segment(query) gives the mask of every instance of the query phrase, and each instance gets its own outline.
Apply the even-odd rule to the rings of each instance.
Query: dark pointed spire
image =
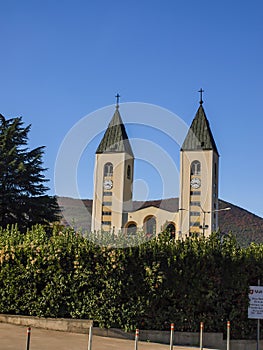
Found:
[[[195,150],[214,150],[218,155],[218,151],[210,128],[209,123],[202,105],[202,97],[201,95],[200,105],[194,119],[193,120],[186,137],[183,143],[181,150],[183,151],[190,150],[194,151]]]
[[[120,115],[119,110],[119,94],[116,95],[117,100],[115,112],[101,141],[97,149],[96,153],[106,153],[125,152],[133,157],[133,152],[127,135],[126,130]]]

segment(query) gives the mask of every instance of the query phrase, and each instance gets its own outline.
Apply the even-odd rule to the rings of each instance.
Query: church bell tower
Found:
[[[115,112],[97,149],[96,156],[94,174],[94,189],[92,215],[92,231],[109,231],[118,233],[118,231],[122,230],[125,224],[128,220],[127,216],[132,207],[132,190],[134,167],[134,157],[126,131],[119,112],[119,96],[117,93],[117,102]]]
[[[179,227],[178,236],[183,238],[195,234],[209,236],[212,232],[217,230],[218,226],[218,172],[219,156],[215,142],[203,107],[202,94],[203,90],[201,89],[200,105],[181,148],[180,155],[180,188],[179,211]]]

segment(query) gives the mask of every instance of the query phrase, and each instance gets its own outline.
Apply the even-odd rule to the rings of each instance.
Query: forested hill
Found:
[[[232,232],[236,236],[239,243],[243,245],[249,244],[250,242],[263,243],[263,218],[260,217],[248,211],[230,203],[219,199],[219,209],[231,207],[231,210],[227,211],[223,211],[219,213],[219,226],[222,233]],[[62,210],[64,217],[62,221],[63,224],[75,227],[90,231],[91,224],[92,200],[88,199],[83,199],[83,200],[64,197],[58,197],[58,203]],[[155,206],[170,211],[178,211],[178,198],[170,198],[170,199],[146,201],[147,202],[135,201],[133,203],[134,211],[144,207]]]

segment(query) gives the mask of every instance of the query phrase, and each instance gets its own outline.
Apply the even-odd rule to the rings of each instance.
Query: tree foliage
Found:
[[[205,331],[220,332],[225,330],[226,321],[230,319],[232,338],[245,338],[256,337],[256,321],[247,319],[248,295],[249,285],[257,285],[257,279],[263,277],[263,245],[252,244],[246,248],[240,248],[230,234],[222,240],[219,234],[214,234],[207,238],[189,238],[184,241],[172,241],[169,235],[164,233],[157,238],[140,245],[140,236],[136,245],[136,237],[132,247],[118,248],[108,245],[97,245],[94,236],[93,241],[70,229],[55,227],[52,233],[47,234],[43,226],[37,226],[23,235],[14,227],[0,231],[0,312],[18,314],[52,317],[88,318],[97,321],[101,327],[117,327],[127,330],[138,328],[165,330],[169,328],[171,322],[175,323],[177,331],[199,331],[199,321],[205,322]],[[100,244],[107,244],[109,237],[99,238]],[[115,246],[119,245],[118,239],[123,241],[124,237],[118,237]]]
[[[45,223],[55,221],[58,219],[59,208],[55,197],[52,197],[45,194],[48,188],[45,184],[47,180],[42,173],[46,170],[42,165],[42,158],[45,147],[38,147],[30,151],[27,146],[28,140],[28,133],[30,130],[30,126],[24,127],[21,117],[6,119],[0,114],[0,226],[5,227],[10,224],[16,223],[23,230],[37,223]]]

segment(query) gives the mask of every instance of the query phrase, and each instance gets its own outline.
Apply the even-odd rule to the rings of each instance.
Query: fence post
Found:
[[[138,346],[139,334],[139,329],[136,329],[135,336],[135,350],[138,350]]]
[[[29,326],[27,329],[27,337],[26,346],[26,350],[29,350],[30,348],[30,343],[31,329]]]
[[[93,327],[94,326],[90,325],[89,330],[89,339],[88,346],[88,350],[92,350],[92,333]]]
[[[230,350],[230,321],[227,321],[227,350]]]
[[[202,322],[200,322],[200,350],[203,350],[203,335],[204,323]]]
[[[174,336],[174,323],[171,323],[171,327],[170,342],[170,350],[173,350]]]

